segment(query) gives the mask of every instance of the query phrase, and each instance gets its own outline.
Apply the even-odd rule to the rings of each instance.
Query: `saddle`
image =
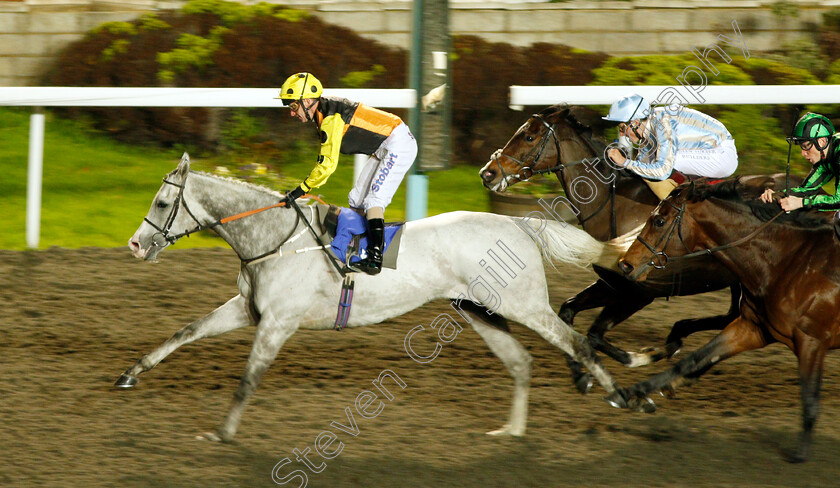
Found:
[[[330,240],[329,249],[338,260],[346,265],[358,262],[366,257],[367,244],[366,227],[366,221],[364,216],[349,208],[344,208],[330,205],[327,211],[322,218],[322,225]],[[404,227],[404,222],[392,222],[385,225],[385,246],[382,266],[396,270],[401,235]]]
[[[347,265],[357,262],[366,257],[367,246],[366,227],[366,220],[364,216],[351,209],[330,205],[325,212],[319,210],[319,217],[324,234],[320,238],[323,242],[330,241],[327,251],[344,264],[344,278],[339,298],[338,309],[334,329],[339,331],[346,327],[349,321],[355,284],[354,274],[358,271]],[[386,223],[385,230],[385,245],[382,266],[396,270],[396,264],[404,222]]]

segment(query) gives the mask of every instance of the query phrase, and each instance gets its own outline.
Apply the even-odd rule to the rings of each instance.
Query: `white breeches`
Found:
[[[418,151],[416,140],[405,123],[396,127],[388,137],[383,142],[374,154],[370,156],[348,197],[350,207],[366,211],[373,207],[380,207],[384,209],[390,203],[404,176],[412,166]]]
[[[688,175],[716,178],[724,178],[730,176],[736,171],[738,164],[738,157],[734,141],[730,139],[713,149],[684,150],[677,152],[674,165],[674,169]]]

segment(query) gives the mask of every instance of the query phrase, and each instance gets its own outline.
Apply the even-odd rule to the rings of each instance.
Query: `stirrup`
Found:
[[[349,265],[351,268],[360,272],[363,272],[369,275],[376,275],[380,273],[382,268],[382,262],[380,257],[379,261],[369,254],[368,257],[356,263]]]

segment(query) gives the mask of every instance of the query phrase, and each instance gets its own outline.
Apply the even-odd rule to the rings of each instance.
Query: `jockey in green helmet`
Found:
[[[835,179],[835,189],[840,181],[840,134],[836,134],[832,122],[825,116],[809,112],[802,116],[795,125],[791,136],[787,138],[788,143],[799,145],[802,157],[808,160],[813,166],[811,171],[801,186],[790,190],[790,195],[779,200],[782,209],[786,211],[802,208],[824,210],[840,210],[840,193],[836,189],[834,195],[827,195],[819,194],[821,188],[831,180]],[[772,189],[767,189],[761,197],[762,202],[770,202],[774,198]]]

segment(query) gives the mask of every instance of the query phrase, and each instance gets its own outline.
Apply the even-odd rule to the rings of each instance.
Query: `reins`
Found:
[[[684,255],[673,257],[669,257],[664,251],[673,236],[675,229],[681,242],[686,249],[688,248],[683,239],[681,231],[681,222],[686,208],[686,204],[684,201],[682,205],[678,210],[678,214],[672,223],[668,231],[657,241],[656,245],[660,244],[664,239],[664,244],[661,251],[656,251],[656,248],[641,237],[641,235],[637,236],[637,240],[643,244],[653,255],[647,265],[657,269],[664,269],[668,263],[672,263],[686,260],[701,256],[710,256],[715,253],[738,246],[747,242],[755,237],[780,216],[785,213],[783,210],[767,221],[745,236],[729,243],[688,253]],[[661,203],[667,203],[676,209],[677,207],[667,200]]]
[[[310,230],[317,243],[321,243],[319,235],[316,232],[311,226],[311,222],[304,217],[301,210],[294,200],[289,200],[288,202],[297,213],[299,217],[303,219],[307,228]],[[345,277],[346,273],[344,269],[339,265],[336,257],[331,253],[326,250],[326,246],[322,244],[321,246],[327,255],[332,264],[342,277]]]
[[[166,243],[173,244],[181,238],[209,228],[213,228],[275,208],[286,206],[288,202],[285,200],[269,206],[246,211],[220,219],[208,224],[201,224],[189,208],[184,196],[188,172],[182,184],[171,182],[164,177],[162,182],[179,188],[178,195],[168,216],[163,226],[160,227],[146,217],[143,219],[157,231],[152,237],[152,244],[162,248]],[[244,258],[234,249],[244,266],[273,255],[278,254],[282,255],[281,250],[282,246],[296,240],[307,230],[311,231],[317,243],[321,243],[319,236],[312,227],[310,220],[305,217],[297,204],[292,201],[291,205],[297,213],[297,220],[290,233],[281,242],[278,246],[267,252],[251,258]],[[181,206],[185,209],[196,224],[196,228],[175,234],[170,234],[170,230]],[[317,249],[324,250],[332,263],[343,277],[345,273],[336,262],[336,258],[326,250],[326,246],[321,245],[314,248],[307,248],[302,251]],[[305,222],[306,228],[296,235],[292,236],[301,219]],[[303,196],[314,200],[322,204],[327,204],[317,196],[307,194]],[[155,238],[159,233],[166,242],[159,244]],[[314,207],[312,211],[314,219]]]

